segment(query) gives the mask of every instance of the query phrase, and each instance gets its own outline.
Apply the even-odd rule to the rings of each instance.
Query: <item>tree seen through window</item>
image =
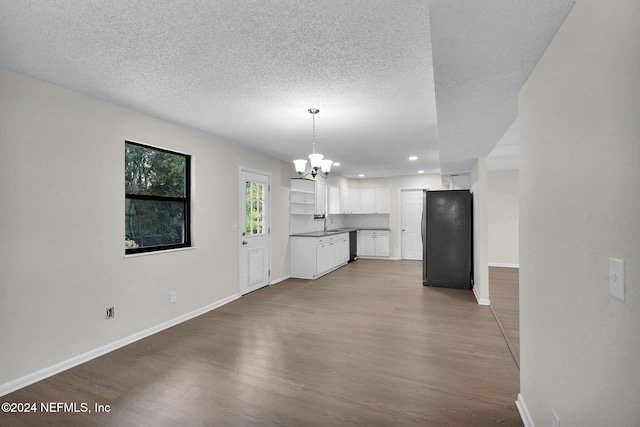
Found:
[[[125,249],[127,254],[190,246],[189,224],[190,156],[126,141],[125,146]]]

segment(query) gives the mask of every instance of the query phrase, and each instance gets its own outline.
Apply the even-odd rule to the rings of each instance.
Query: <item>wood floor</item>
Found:
[[[215,310],[1,398],[2,402],[45,402],[86,403],[91,413],[52,413],[0,414],[0,425],[217,426],[523,426],[514,403],[519,391],[519,373],[489,307],[478,305],[471,291],[425,287],[421,283],[421,261],[358,260],[316,281],[290,279],[252,293]],[[110,405],[110,413],[95,413],[94,404]]]
[[[505,338],[512,351],[515,361],[519,365],[520,342],[519,325],[519,269],[513,268],[489,267],[490,295],[491,306],[498,320],[503,327]]]

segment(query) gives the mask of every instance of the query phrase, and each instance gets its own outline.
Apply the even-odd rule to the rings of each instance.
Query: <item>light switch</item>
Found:
[[[624,302],[625,300],[625,283],[624,260],[615,258],[609,258],[609,279],[610,295]]]
[[[232,222],[232,231],[237,232],[238,228],[238,223],[234,222],[233,224]]]

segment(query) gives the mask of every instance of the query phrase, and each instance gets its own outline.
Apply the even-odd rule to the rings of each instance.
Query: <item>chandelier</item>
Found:
[[[312,114],[313,122],[313,137],[312,154],[308,155],[310,162],[311,170],[305,174],[307,160],[299,159],[293,161],[295,168],[298,173],[300,178],[302,178],[311,174],[313,180],[318,175],[326,179],[331,169],[332,160],[324,159],[323,155],[315,152],[315,115],[320,112],[317,108],[312,108],[307,111]]]

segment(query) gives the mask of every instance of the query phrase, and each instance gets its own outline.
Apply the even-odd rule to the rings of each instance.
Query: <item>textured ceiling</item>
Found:
[[[509,128],[518,115],[518,93],[576,0],[494,0],[480,1],[458,0],[432,0],[430,10],[440,146],[440,155],[443,172],[469,171],[478,157],[487,156]]]
[[[305,156],[310,152],[312,120],[307,108],[320,108],[316,121],[317,151],[342,164],[334,171],[348,177],[371,177],[415,174],[420,169],[429,172],[469,170],[477,156],[487,156],[517,116],[517,93],[575,0],[431,0],[348,0],[295,1],[277,0],[92,1],[60,0],[55,2],[0,0],[0,65],[51,82],[199,130],[286,161]],[[408,162],[409,155],[418,155],[418,161]]]

